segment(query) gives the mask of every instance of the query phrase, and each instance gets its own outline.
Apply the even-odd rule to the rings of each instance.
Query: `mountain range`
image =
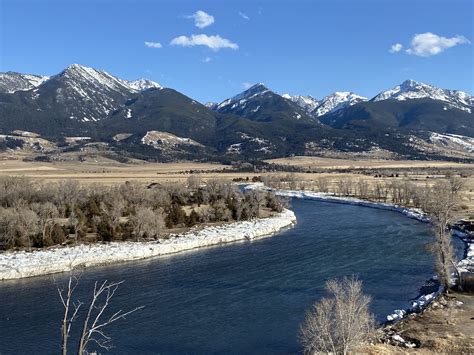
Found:
[[[336,92],[320,99],[311,96],[279,94],[259,83],[236,95],[219,103],[202,104],[174,90],[147,79],[132,81],[122,80],[106,72],[76,64],[72,64],[56,75],[49,77],[11,72],[0,73],[0,139],[31,140],[31,134],[52,143],[51,150],[43,149],[42,154],[56,154],[64,150],[81,149],[99,143],[118,154],[146,159],[168,160],[179,159],[239,160],[292,155],[323,155],[349,153],[397,158],[435,159],[440,158],[474,159],[474,98],[465,92],[443,89],[411,80],[406,81],[369,99],[351,92]]]

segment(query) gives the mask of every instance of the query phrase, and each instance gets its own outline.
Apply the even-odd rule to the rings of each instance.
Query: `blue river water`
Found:
[[[372,296],[371,310],[381,322],[392,310],[409,307],[409,300],[418,295],[420,288],[433,274],[433,259],[425,250],[425,245],[431,240],[429,226],[395,212],[357,206],[294,199],[291,206],[298,218],[297,225],[272,237],[181,253],[176,255],[88,269],[84,272],[76,295],[83,302],[89,301],[94,281],[99,280],[124,281],[111,305],[109,310],[128,309],[144,305],[144,309],[111,326],[107,332],[112,338],[114,347],[109,353],[114,354],[286,354],[301,352],[297,340],[298,329],[306,310],[324,294],[325,280],[355,274],[363,281],[364,291]],[[66,283],[66,274],[0,282],[0,354],[54,354],[60,352],[60,327],[62,308],[55,285]],[[70,342],[74,347],[81,323],[75,322]]]

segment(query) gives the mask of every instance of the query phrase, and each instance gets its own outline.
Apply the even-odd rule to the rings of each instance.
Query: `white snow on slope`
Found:
[[[293,96],[288,94],[283,94],[282,97],[291,101],[295,103],[302,108],[308,113],[311,113],[319,104],[319,100],[311,96],[307,95],[305,96],[301,95],[297,95]]]
[[[240,106],[245,106],[248,101],[258,96],[260,96],[270,92],[270,90],[262,83],[258,83],[241,93],[220,103],[220,104],[215,107],[216,110],[221,110],[229,108],[234,109]]]
[[[162,89],[163,87],[159,84],[151,80],[142,78],[137,80],[131,81],[126,81],[126,82],[128,86],[131,90],[139,91],[143,91],[152,88]]]
[[[443,134],[432,132],[430,136],[430,141],[436,144],[444,146],[442,147],[458,150],[458,149],[463,150],[474,153],[474,138],[469,137],[460,135],[448,134]]]
[[[317,117],[357,104],[357,103],[367,101],[367,98],[363,97],[351,92],[335,92],[319,100],[318,100],[311,96],[293,96],[286,94],[281,96],[292,101],[302,108],[308,113]]]
[[[30,90],[40,85],[50,78],[47,76],[34,75],[17,73],[13,72],[7,72],[5,73],[0,73],[0,92],[13,93],[19,91],[25,91]]]
[[[203,145],[195,141],[190,138],[177,136],[168,132],[156,131],[148,131],[145,135],[141,140],[142,144],[148,145],[152,146],[156,148],[170,148],[175,147],[180,145],[197,146],[201,146]]]
[[[462,91],[443,89],[412,80],[406,80],[405,82],[391,89],[381,92],[370,101],[380,101],[389,99],[393,99],[401,101],[412,99],[429,98],[435,100],[446,102],[452,107],[460,109],[470,113],[472,108],[474,105],[474,98],[467,93]]]
[[[114,242],[106,244],[99,244],[83,245],[72,247],[65,247],[29,252],[7,252],[0,254],[0,280],[15,279],[55,273],[69,271],[71,267],[84,266],[88,267],[126,261],[136,260],[175,253],[188,250],[244,240],[248,240],[271,235],[286,227],[290,226],[296,222],[296,218],[293,212],[289,210],[284,211],[270,218],[257,219],[250,221],[236,222],[215,227],[209,227],[173,237],[150,242]]]
[[[328,113],[334,112],[339,110],[356,104],[362,102],[367,101],[367,98],[358,95],[352,92],[334,92],[334,93],[325,97],[319,101],[319,105],[313,112],[314,115],[318,117],[324,115]]]

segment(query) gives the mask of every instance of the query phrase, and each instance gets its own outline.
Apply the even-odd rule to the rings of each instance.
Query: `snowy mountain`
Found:
[[[307,96],[300,95],[292,96],[288,94],[283,94],[282,97],[286,99],[290,100],[295,103],[302,108],[308,113],[312,112],[319,105],[319,101],[315,98],[311,96],[307,95]]]
[[[318,100],[311,96],[300,96],[302,95],[293,96],[286,94],[282,95],[283,98],[290,100],[302,108],[309,114],[314,117],[319,117],[359,103],[367,101],[367,98],[355,94],[351,92],[335,92],[332,94],[327,96],[320,100]]]
[[[221,113],[237,115],[253,121],[261,121],[266,122],[283,120],[288,122],[293,121],[314,121],[310,115],[298,104],[279,95],[269,89],[262,83],[258,83],[239,94],[223,101],[212,109]]]
[[[163,150],[144,143],[141,139],[150,132],[190,139],[203,146],[192,145],[173,155],[169,149],[165,158],[203,158],[203,154],[217,158],[236,156],[243,159],[259,157],[316,154],[335,151],[352,152],[367,152],[376,148],[409,157],[447,156],[450,150],[460,151],[462,157],[472,157],[473,117],[473,97],[461,91],[439,89],[429,85],[408,81],[390,90],[381,93],[371,100],[350,92],[337,92],[318,100],[310,96],[279,95],[260,83],[220,103],[211,103],[204,105],[170,88],[163,88],[157,83],[147,79],[129,81],[118,78],[104,71],[74,64],[50,78],[9,72],[0,74],[0,133],[6,135],[19,130],[31,132],[54,141],[61,141],[68,137],[86,137],[109,144],[115,149],[135,153],[142,158],[154,156],[164,159]],[[420,150],[420,145],[429,144],[428,148]]]
[[[17,91],[24,91],[32,89],[38,86],[50,78],[46,76],[24,74],[13,72],[7,72],[5,73],[0,73],[0,92],[7,93],[13,93]]]
[[[142,79],[134,81],[128,81],[120,79],[106,72],[77,64],[72,64],[58,74],[48,78],[37,79],[35,83],[42,82],[34,87],[29,87],[30,91],[25,92],[26,97],[39,106],[37,110],[45,112],[54,107],[50,115],[82,122],[96,122],[106,117],[124,104],[130,96],[151,88],[162,88],[159,84],[147,79]]]
[[[203,105],[206,107],[212,110],[214,110],[216,107],[217,109],[218,103],[214,102],[207,102]]]
[[[358,95],[351,92],[335,92],[332,94],[327,96],[320,100],[318,106],[312,111],[313,115],[317,117],[343,109],[354,105],[358,103],[367,101],[367,98]]]
[[[39,103],[44,105],[53,104],[57,106],[56,111],[61,113],[71,119],[85,122],[101,120],[125,102],[132,92],[137,92],[137,90],[131,88],[127,82],[119,79],[106,72],[83,66],[76,64],[72,64],[60,73],[52,77],[41,85],[32,90],[34,99]]]
[[[402,101],[406,100],[427,98],[429,99],[446,102],[448,104],[445,109],[454,108],[460,109],[470,113],[474,106],[474,98],[465,92],[456,90],[450,90],[438,88],[433,86],[412,80],[406,80],[401,84],[391,89],[382,92],[375,96],[371,101],[375,102],[390,99]]]
[[[126,81],[127,86],[132,90],[139,91],[143,91],[152,88],[162,89],[161,85],[151,80],[142,78],[142,79],[131,81]]]
[[[220,112],[225,111],[230,109],[233,110],[237,108],[245,108],[246,104],[251,100],[259,96],[262,96],[266,94],[270,94],[272,92],[262,83],[257,83],[248,89],[239,94],[224,101],[217,105],[215,109]]]

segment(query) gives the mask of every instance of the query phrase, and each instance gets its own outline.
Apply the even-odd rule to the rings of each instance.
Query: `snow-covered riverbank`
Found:
[[[246,185],[245,189],[261,189],[274,191],[277,195],[281,196],[311,200],[330,202],[362,206],[399,212],[407,216],[427,223],[429,220],[428,216],[421,210],[416,208],[407,208],[388,203],[378,202],[374,202],[351,197],[336,196],[329,193],[316,192],[297,190],[288,190],[270,189],[266,187],[261,183],[252,184]]]
[[[192,249],[269,236],[286,227],[293,225],[296,221],[296,215],[291,210],[286,210],[272,217],[240,222],[236,222],[215,227],[209,227],[175,236],[171,238],[148,242],[115,242],[104,244],[81,245],[73,247],[65,247],[29,252],[7,252],[0,254],[0,280],[15,279],[69,271],[71,267],[84,266],[94,266],[126,261],[137,260],[151,257],[170,254]]]

